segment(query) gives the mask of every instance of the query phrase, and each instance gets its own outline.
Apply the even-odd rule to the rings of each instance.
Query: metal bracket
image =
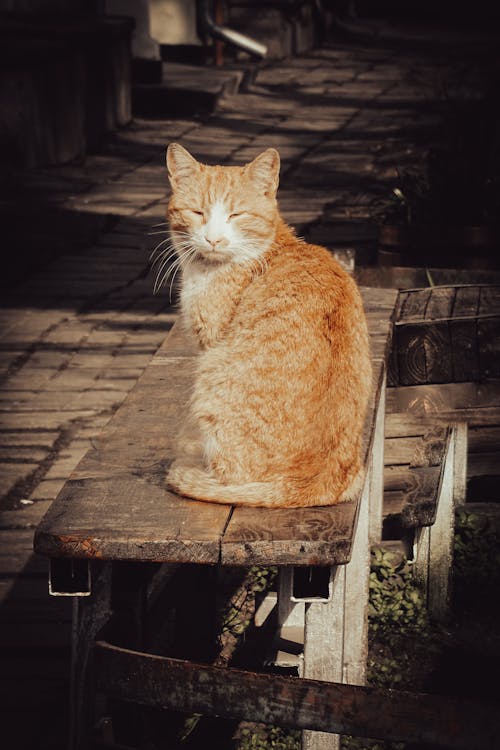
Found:
[[[57,558],[51,558],[49,561],[49,595],[54,596],[84,597],[91,595],[91,582],[90,565],[88,560]]]
[[[331,598],[331,588],[330,584],[331,574],[331,567],[325,567],[309,566],[303,567],[294,566],[292,570],[292,580],[291,601],[308,603],[313,602],[328,602]]]

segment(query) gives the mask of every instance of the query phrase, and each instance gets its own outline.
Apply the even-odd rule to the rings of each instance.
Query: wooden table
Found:
[[[281,576],[278,595],[279,625],[283,636],[288,627],[304,631],[304,653],[299,672],[303,677],[362,685],[365,680],[367,641],[367,614],[370,540],[380,540],[383,481],[383,427],[386,362],[397,290],[362,289],[370,336],[374,372],[373,391],[364,431],[365,485],[358,501],[329,507],[286,509],[245,508],[191,501],[165,490],[164,479],[173,451],[177,426],[188,396],[193,371],[194,351],[176,324],[131,392],[65,485],[36,531],[35,551],[52,559],[51,589],[54,594],[75,596],[71,748],[84,748],[88,714],[88,674],[96,636],[121,614],[122,624],[117,645],[144,650],[144,629],[136,605],[142,613],[161,563],[182,566],[198,566],[202,576],[220,566],[280,565]],[[313,591],[294,597],[294,566],[319,566],[327,571],[326,594]],[[305,731],[304,746],[310,748],[332,747],[333,735]]]

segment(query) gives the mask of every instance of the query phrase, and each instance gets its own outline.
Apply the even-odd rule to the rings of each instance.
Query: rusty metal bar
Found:
[[[202,714],[255,721],[288,727],[396,741],[410,741],[450,750],[496,750],[500,733],[500,716],[493,705],[474,703],[465,699],[436,696],[286,677],[215,667],[123,649],[99,640],[94,650],[97,689],[113,697],[146,705]]]

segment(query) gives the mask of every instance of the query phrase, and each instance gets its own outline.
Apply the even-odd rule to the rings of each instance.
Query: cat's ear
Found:
[[[278,151],[273,148],[269,148],[258,156],[250,163],[245,166],[244,171],[257,186],[262,189],[265,195],[274,197],[278,187],[279,181],[280,159]]]
[[[179,183],[193,175],[197,170],[199,166],[198,162],[191,155],[187,150],[177,143],[170,143],[167,149],[166,161],[169,179],[173,188],[178,187]]]

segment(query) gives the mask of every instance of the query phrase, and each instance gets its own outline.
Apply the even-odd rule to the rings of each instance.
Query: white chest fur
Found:
[[[182,284],[180,293],[181,313],[185,327],[191,327],[194,312],[198,310],[200,306],[209,292],[209,288],[215,277],[221,271],[216,267],[212,267],[203,262],[194,261],[186,266],[183,270]]]

